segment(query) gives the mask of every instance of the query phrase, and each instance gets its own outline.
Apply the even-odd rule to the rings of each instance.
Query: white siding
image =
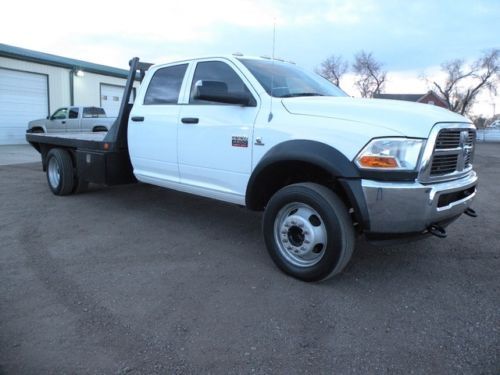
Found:
[[[117,86],[124,87],[126,83],[126,79],[118,78],[85,72],[83,77],[74,77],[74,105],[91,106],[101,106],[101,87],[106,85],[111,86]],[[134,87],[139,87],[139,83],[135,82]]]
[[[70,105],[70,79],[71,69],[58,67],[8,58],[0,57],[0,68],[3,68],[31,73],[39,73],[48,76],[48,97],[49,101],[48,106],[50,115],[59,107],[65,107]],[[74,105],[91,106],[101,106],[101,85],[115,85],[125,87],[126,79],[119,78],[93,73],[85,72],[83,77],[73,76],[74,96]],[[28,116],[35,116],[31,120],[46,116],[45,112],[42,116],[30,111],[28,104],[24,104],[25,108],[23,112]],[[11,140],[8,142],[25,143],[24,134],[22,138],[16,137],[16,140]],[[7,126],[4,120],[4,124],[0,122],[0,133],[8,130],[1,130]],[[133,87],[138,88],[140,83],[136,82]],[[26,117],[21,121],[27,125]],[[22,106],[23,100],[19,99],[19,105]]]

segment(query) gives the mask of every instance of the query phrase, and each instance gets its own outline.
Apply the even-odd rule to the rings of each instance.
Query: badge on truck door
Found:
[[[232,136],[232,146],[235,147],[248,147],[248,137],[240,136]]]

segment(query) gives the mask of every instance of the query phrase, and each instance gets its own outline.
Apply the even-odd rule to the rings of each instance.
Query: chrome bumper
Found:
[[[459,216],[470,206],[476,195],[475,191],[460,199],[453,201],[442,207],[438,207],[439,198],[444,194],[454,193],[466,190],[476,186],[478,178],[475,172],[471,171],[467,176],[456,180],[425,185],[418,182],[387,182],[368,180],[361,181],[370,221],[370,233],[415,233],[422,232],[432,224],[442,222]]]

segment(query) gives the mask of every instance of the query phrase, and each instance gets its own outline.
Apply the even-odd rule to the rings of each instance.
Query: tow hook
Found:
[[[474,218],[478,217],[478,215],[475,210],[472,209],[472,208],[468,208],[463,212],[467,215],[471,217],[475,217]]]
[[[446,238],[447,236],[446,230],[442,227],[440,225],[434,224],[432,225],[430,225],[427,229],[429,233],[437,237],[442,238]]]

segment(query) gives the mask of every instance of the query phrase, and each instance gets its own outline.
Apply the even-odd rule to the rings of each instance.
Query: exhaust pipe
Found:
[[[463,212],[467,215],[471,217],[475,217],[474,218],[478,217],[478,215],[475,210],[472,209],[472,208],[468,208]]]
[[[431,224],[427,229],[429,233],[439,238],[446,238],[447,236],[446,230],[441,226],[437,224]]]

